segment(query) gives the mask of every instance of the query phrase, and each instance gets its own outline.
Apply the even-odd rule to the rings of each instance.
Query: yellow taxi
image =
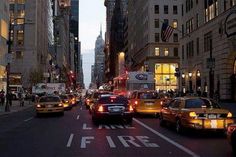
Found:
[[[37,101],[35,105],[36,109],[37,116],[40,116],[41,114],[48,113],[61,113],[61,115],[64,115],[64,108],[61,100],[59,96],[50,95],[48,96],[44,96],[40,97],[38,101]]]
[[[72,104],[70,102],[70,97],[69,99],[68,95],[61,95],[59,96],[61,99],[62,103],[65,110],[70,109],[72,109]]]
[[[158,95],[156,91],[151,91],[145,90],[147,91],[133,91],[131,94],[130,99],[130,103],[134,109],[135,114],[136,113],[145,114],[155,114],[153,115],[159,114],[159,113],[161,109],[161,99],[158,98]]]
[[[225,131],[229,125],[233,123],[234,122],[232,118],[232,113],[225,109],[222,109],[216,102],[212,100],[207,98],[195,97],[178,97],[180,98],[175,98],[167,104],[163,105],[163,108],[161,109],[160,116],[160,125],[162,126],[167,122],[174,124],[177,132],[180,133],[186,129],[186,128],[190,128],[200,130],[220,130]]]

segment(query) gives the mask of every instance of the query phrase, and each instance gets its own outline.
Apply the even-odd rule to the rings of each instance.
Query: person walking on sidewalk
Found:
[[[9,91],[6,96],[7,100],[8,100],[9,106],[12,106],[12,96],[13,96],[11,92],[12,91]]]
[[[24,106],[24,98],[22,93],[20,92],[19,91],[18,96],[21,108],[22,107]]]
[[[0,93],[0,96],[1,106],[3,106],[5,101],[5,91],[4,93],[3,88]]]

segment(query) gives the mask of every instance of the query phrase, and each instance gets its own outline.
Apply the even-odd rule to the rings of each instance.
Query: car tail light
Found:
[[[197,117],[197,114],[195,112],[191,112],[190,111],[189,116],[193,118]]]
[[[65,101],[67,103],[70,101]]]
[[[232,118],[232,114],[233,113],[229,112],[228,111],[227,118]]]
[[[129,109],[129,111],[132,112],[135,110],[133,108],[130,104]]]
[[[75,101],[75,98],[71,99],[74,101]]]
[[[104,111],[104,107],[103,106],[99,106],[98,111],[99,112],[103,112]]]
[[[88,103],[91,101],[88,99],[85,101]]]
[[[138,101],[135,101],[135,105],[138,105]]]
[[[161,101],[160,104],[163,105],[163,101]]]
[[[42,106],[39,104],[36,105],[37,108],[41,108]]]
[[[227,130],[228,133],[231,133],[236,130],[236,126],[229,126]]]
[[[60,107],[62,107],[64,105],[61,103],[57,105]]]

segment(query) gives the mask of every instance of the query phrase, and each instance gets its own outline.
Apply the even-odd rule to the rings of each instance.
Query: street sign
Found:
[[[207,58],[207,63],[206,61],[207,65],[206,63],[208,69],[213,68],[215,68],[215,58]]]

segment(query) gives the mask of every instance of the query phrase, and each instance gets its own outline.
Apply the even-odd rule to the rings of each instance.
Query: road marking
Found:
[[[90,144],[92,142],[90,141],[94,139],[94,137],[93,136],[90,136],[86,137],[82,137],[81,142],[81,148],[86,148],[86,144]]]
[[[35,117],[30,117],[30,118],[23,120],[26,122],[31,120]]]
[[[80,116],[79,114],[77,117],[77,121],[80,117]]]
[[[85,122],[83,125],[83,130],[92,130],[92,128],[87,126],[87,124]]]
[[[181,145],[167,137],[153,129],[141,122],[135,118],[133,118],[133,120],[142,126],[150,131],[163,139],[172,144],[183,151],[190,155],[194,157],[199,157],[199,155],[197,155],[197,154],[193,152],[189,149]]]
[[[67,143],[67,147],[70,147],[74,136],[74,134],[71,134]]]
[[[112,148],[116,148],[116,146],[113,141],[111,137],[110,136],[106,136],[108,143],[111,149]]]

